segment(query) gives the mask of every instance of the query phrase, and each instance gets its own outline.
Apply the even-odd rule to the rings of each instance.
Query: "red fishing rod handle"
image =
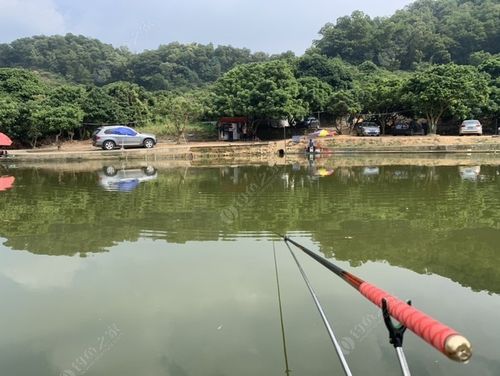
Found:
[[[382,299],[386,300],[389,314],[394,318],[428,343],[451,359],[461,362],[465,362],[469,360],[472,354],[471,346],[470,342],[456,331],[443,324],[405,302],[397,298],[369,283],[365,282],[360,285],[359,289],[360,293],[377,306],[382,307]]]

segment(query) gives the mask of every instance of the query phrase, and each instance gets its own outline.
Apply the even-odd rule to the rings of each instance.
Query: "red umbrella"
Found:
[[[0,146],[10,146],[12,144],[12,140],[6,135],[5,134],[0,132]]]
[[[4,191],[8,189],[11,189],[14,183],[15,179],[15,177],[11,176],[0,176],[0,191]]]

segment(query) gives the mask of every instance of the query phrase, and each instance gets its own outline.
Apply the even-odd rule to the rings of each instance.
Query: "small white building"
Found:
[[[229,141],[248,140],[250,139],[250,135],[248,123],[248,119],[245,117],[223,117],[219,119],[217,124],[218,128],[218,139],[222,141]]]

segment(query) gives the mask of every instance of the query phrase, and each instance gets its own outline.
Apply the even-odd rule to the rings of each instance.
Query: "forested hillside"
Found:
[[[418,0],[403,10],[398,11],[389,18],[371,18],[358,10],[351,15],[339,18],[335,24],[327,24],[320,31],[321,38],[313,43],[323,54],[332,57],[339,57],[350,63],[358,64],[368,60],[388,69],[413,69],[422,62],[442,64],[453,62],[463,64],[470,63],[472,54],[480,50],[494,54],[500,52],[500,5],[498,0],[443,0],[439,1],[429,0]]]
[[[467,118],[478,118],[491,126],[497,122],[500,109],[500,2],[491,0],[419,0],[388,18],[371,18],[358,11],[321,28],[320,37],[303,56],[297,57],[291,52],[271,56],[228,46],[171,43],[152,50],[136,53],[81,36],[74,35],[24,38],[8,44],[0,44],[0,130],[12,136],[18,145],[36,145],[43,139],[82,137],[99,124],[127,123],[180,137],[188,124],[201,120],[215,120],[220,116],[247,116],[253,125],[264,119],[289,119],[292,124],[306,116],[319,113],[333,124],[350,124],[359,119],[378,121],[384,131],[398,121],[421,117],[426,118],[431,133],[435,133],[443,119],[456,123]]]
[[[19,39],[9,44],[0,44],[0,66],[42,70],[59,75],[72,82],[86,84],[104,85],[116,81],[127,81],[139,84],[150,90],[188,89],[212,82],[236,65],[267,60],[268,56],[262,52],[253,54],[247,49],[240,49],[227,46],[219,46],[195,44],[183,45],[176,42],[161,46],[157,49],[136,54],[132,53],[125,48],[117,48],[94,39],[68,34],[64,36],[39,36]]]

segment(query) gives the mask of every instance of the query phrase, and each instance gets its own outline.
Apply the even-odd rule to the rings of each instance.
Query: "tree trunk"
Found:
[[[341,117],[340,120],[337,118],[335,120],[335,126],[336,130],[339,135],[342,134],[342,129],[341,131],[343,121],[345,120]]]
[[[180,140],[184,131],[184,126],[181,122],[181,121],[177,119],[177,120],[174,121],[175,132],[176,144],[180,144]]]
[[[255,122],[253,120],[252,122],[253,136],[253,140],[251,141],[255,141],[257,137],[257,131],[259,127],[260,123],[256,123],[258,124],[255,126]]]
[[[436,125],[433,117],[431,116],[427,116],[428,130],[428,134],[436,134]]]
[[[38,137],[36,136],[34,137],[33,137],[30,143],[32,148],[34,148],[32,149],[36,148],[37,140]]]
[[[435,115],[429,114],[427,114],[428,128],[428,134],[432,134],[435,135],[437,130],[437,125],[441,117],[444,112],[444,109],[440,109],[439,113]]]
[[[355,128],[358,123],[360,123],[360,121],[359,121],[361,117],[359,116],[357,116],[355,117],[356,121],[350,125],[349,130],[349,134],[353,133],[352,132]]]
[[[61,146],[60,140],[59,139],[62,133],[61,129],[57,135],[56,133],[55,142],[56,145],[58,150],[60,150]]]

